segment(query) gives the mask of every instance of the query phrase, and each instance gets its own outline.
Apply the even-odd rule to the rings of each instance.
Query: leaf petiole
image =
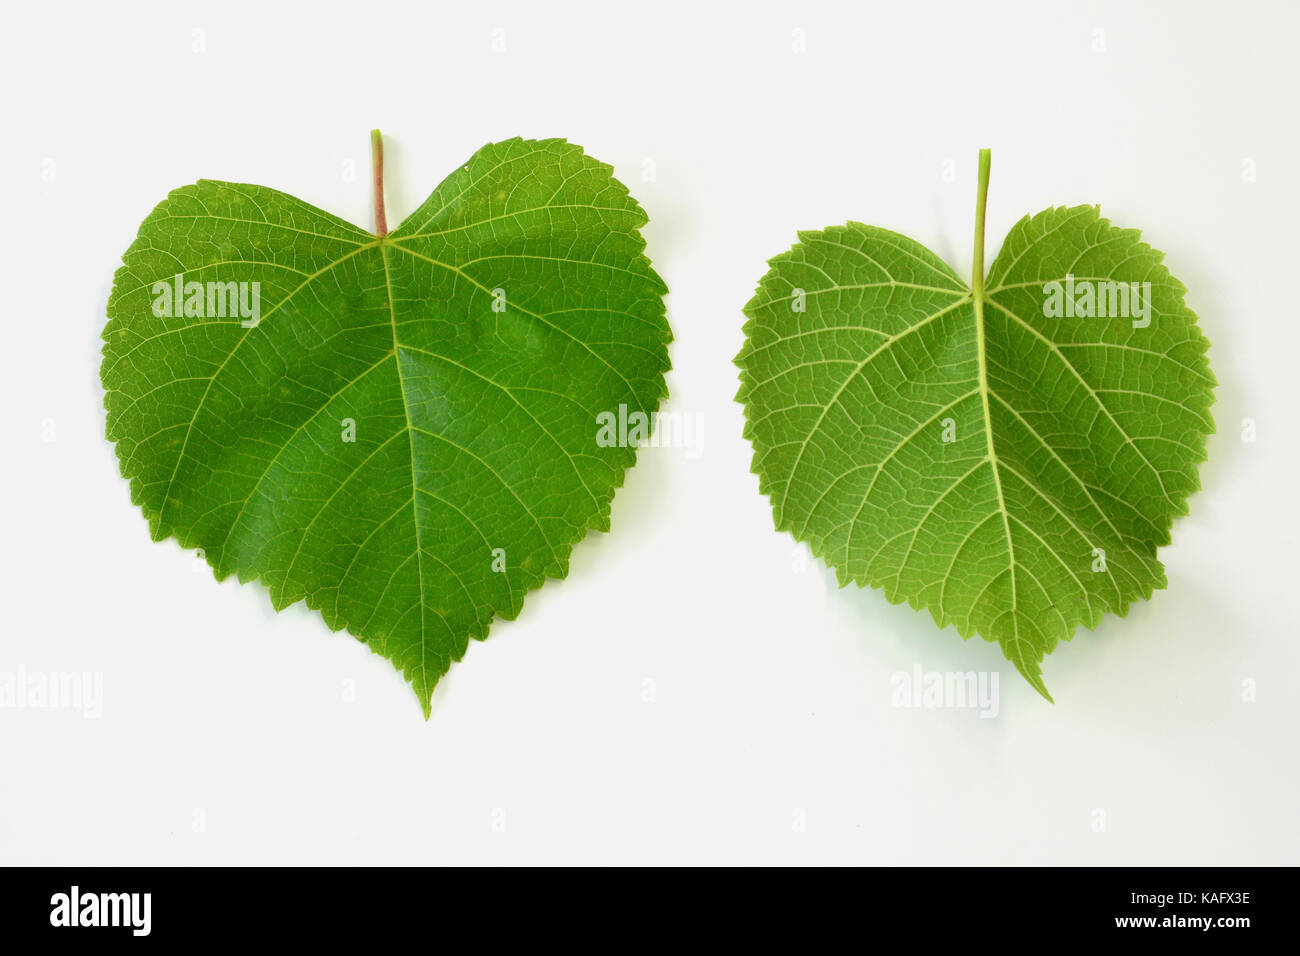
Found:
[[[371,133],[373,180],[375,227],[375,233],[381,240],[388,233],[384,201],[383,178],[383,146],[381,134],[378,129],[373,129]]]
[[[974,250],[972,277],[972,288],[976,298],[983,298],[985,273],[984,262],[985,215],[991,162],[991,149],[980,149],[979,158],[976,215],[975,219]]]

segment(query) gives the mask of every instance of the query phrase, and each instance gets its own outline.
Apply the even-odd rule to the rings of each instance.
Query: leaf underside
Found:
[[[666,394],[669,333],[662,296],[667,290],[643,253],[645,214],[608,168],[562,140],[513,140],[484,146],[384,240],[284,193],[258,186],[205,181],[173,191],[146,219],[115,278],[104,336],[102,373],[109,436],[155,540],[175,536],[185,548],[201,548],[217,577],[264,581],[277,610],[301,600],[393,662],[411,683],[428,717],[434,685],[474,638],[483,640],[494,617],[515,618],[528,591],[567,573],[571,548],[591,529],[608,530],[610,504],[636,449],[597,445],[597,415],[620,406],[649,415]],[[152,286],[179,273],[186,282],[260,282],[261,321],[247,329],[237,317],[157,317]]]
[[[1021,674],[1050,701],[1040,670],[1043,657],[1081,625],[1093,629],[1107,611],[1124,616],[1132,602],[1167,584],[1157,552],[1198,483],[1197,466],[1204,459],[1215,383],[1195,316],[1184,304],[1185,289],[1135,230],[1116,228],[1087,206],[1050,209],[1016,223],[988,272],[984,295],[978,298],[947,264],[912,239],[860,223],[800,234],[800,243],[774,260],[747,307],[746,343],[736,359],[759,487],[771,499],[777,529],[790,531],[835,569],[840,583],[881,588],[890,601],[928,609],[938,625],[996,642]],[[1044,285],[1074,280],[1150,283],[1150,326],[1135,329],[1131,318],[1049,318],[1044,315]]]

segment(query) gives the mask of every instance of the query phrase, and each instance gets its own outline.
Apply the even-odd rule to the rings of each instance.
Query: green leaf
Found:
[[[1167,585],[1156,549],[1170,542],[1170,525],[1199,485],[1196,466],[1204,459],[1215,382],[1205,355],[1208,346],[1184,300],[1185,287],[1162,266],[1163,255],[1141,241],[1137,230],[1116,228],[1092,206],[1050,209],[1016,223],[984,279],[983,224],[989,165],[987,150],[982,155],[973,280],[970,288],[932,251],[899,234],[859,223],[799,234],[800,243],[775,258],[747,307],[746,343],[736,360],[759,488],[771,498],[777,530],[789,530],[836,570],[840,583],[881,588],[890,601],[928,609],[938,625],[996,642],[1024,677],[1050,701],[1039,664],[1058,642]],[[1089,288],[1105,291],[1107,317],[1080,315]],[[1080,308],[1064,315],[1067,288]],[[1123,282],[1130,296],[1126,311],[1117,285]]]
[[[154,209],[124,257],[108,306],[102,365],[108,435],[156,541],[174,535],[185,548],[201,548],[218,578],[261,579],[278,610],[303,599],[335,630],[345,628],[395,664],[412,684],[427,717],[435,684],[473,639],[484,639],[494,617],[515,618],[528,591],[567,574],[571,549],[592,528],[608,531],[611,502],[636,449],[598,444],[597,416],[620,408],[649,415],[666,394],[668,328],[662,296],[667,290],[643,253],[644,212],[608,168],[562,140],[512,140],[485,146],[448,177],[398,229],[386,234],[380,158],[376,164],[376,236],[275,189],[205,180],[176,190]],[[203,316],[194,316],[160,301],[176,276],[202,290]],[[222,309],[222,285],[247,283],[247,310]]]

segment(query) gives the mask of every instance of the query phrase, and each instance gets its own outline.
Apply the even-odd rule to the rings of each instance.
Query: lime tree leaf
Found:
[[[1016,223],[984,278],[983,223],[988,174],[988,151],[982,155],[972,286],[929,250],[900,234],[859,223],[799,234],[799,244],[775,258],[747,307],[746,342],[736,360],[759,488],[771,498],[777,530],[790,531],[835,569],[840,582],[881,588],[890,601],[928,609],[938,625],[996,642],[1022,675],[1050,701],[1039,665],[1057,643],[1167,585],[1157,554],[1198,483],[1197,466],[1204,458],[1215,382],[1205,357],[1208,346],[1184,300],[1185,289],[1135,230],[1116,228],[1092,206],[1049,209]]]
[[[278,610],[301,600],[393,662],[410,682],[428,717],[434,685],[474,638],[483,640],[494,617],[515,618],[528,591],[567,574],[572,547],[591,529],[608,530],[611,499],[635,457],[635,447],[597,440],[602,413],[652,414],[664,396],[670,334],[662,298],[666,288],[643,253],[646,215],[609,168],[563,140],[512,140],[485,146],[446,179],[397,230],[386,232],[380,159],[376,163],[376,234],[372,234],[281,192],[259,186],[205,181],[173,191],[145,220],[115,279],[104,335],[102,372],[109,437],[156,541],[174,535],[185,548],[201,548],[218,578],[261,579]]]

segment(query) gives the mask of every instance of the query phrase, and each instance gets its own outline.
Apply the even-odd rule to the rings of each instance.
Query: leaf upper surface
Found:
[[[398,228],[382,239],[290,196],[266,187],[207,181],[173,191],[145,220],[116,277],[105,328],[102,372],[110,438],[155,540],[175,536],[186,548],[201,548],[219,578],[262,579],[278,609],[303,599],[334,629],[345,628],[396,665],[410,682],[428,716],[434,685],[474,638],[483,639],[494,616],[517,616],[526,592],[567,573],[571,548],[591,528],[608,531],[610,502],[636,449],[597,444],[597,414],[620,407],[650,415],[666,392],[668,327],[662,297],[666,289],[643,254],[645,214],[607,167],[562,140],[512,140],[486,146],[455,172]],[[261,320],[246,329],[238,318],[155,315],[153,284],[180,274],[185,282],[260,283]]]

